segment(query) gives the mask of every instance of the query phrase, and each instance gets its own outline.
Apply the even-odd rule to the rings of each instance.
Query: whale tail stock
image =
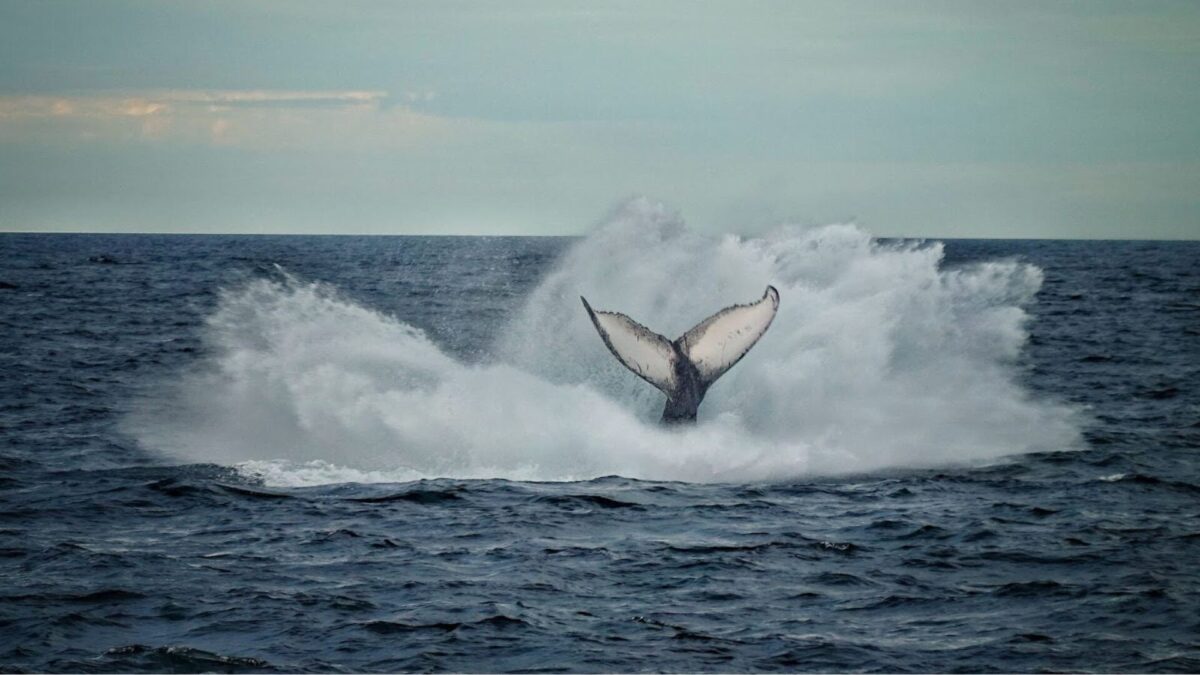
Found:
[[[672,342],[621,313],[593,310],[585,298],[581,299],[593,323],[610,352],[627,368],[668,396],[661,421],[668,423],[694,422],[699,405],[711,384],[736,364],[766,332],[774,318],[779,305],[779,293],[773,286],[768,286],[762,298],[756,302],[726,307],[698,324]]]

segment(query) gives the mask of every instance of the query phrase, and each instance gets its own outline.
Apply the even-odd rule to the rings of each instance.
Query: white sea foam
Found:
[[[1034,397],[1019,384],[1017,359],[1026,340],[1026,311],[1042,281],[1038,268],[1014,262],[989,262],[958,269],[941,269],[941,244],[881,243],[856,226],[782,227],[759,239],[701,235],[688,230],[678,216],[647,200],[635,200],[571,248],[498,336],[493,364],[464,365],[444,353],[422,333],[402,321],[341,298],[335,289],[295,280],[257,280],[224,292],[205,332],[213,358],[177,384],[160,409],[147,407],[131,424],[143,444],[181,459],[237,465],[275,485],[412,480],[421,477],[495,477],[536,480],[572,480],[614,474],[638,478],[695,481],[744,481],[983,461],[1010,454],[1072,448],[1079,438],[1074,412],[1064,405]],[[721,306],[759,298],[769,282],[783,297],[775,323],[759,344],[709,391],[695,428],[659,428],[663,396],[624,369],[608,354],[578,302],[582,294],[597,308],[621,310],[672,339]]]

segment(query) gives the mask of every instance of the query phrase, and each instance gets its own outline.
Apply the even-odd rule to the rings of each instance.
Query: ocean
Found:
[[[1200,671],[1200,242],[885,240],[852,225],[780,228],[755,237],[701,235],[662,209],[635,203],[580,238],[2,234],[0,249],[0,670],[64,672],[633,671],[981,672],[985,671]],[[769,282],[781,291],[780,314],[760,343],[709,392],[694,428],[659,427],[663,397],[609,356],[578,301],[628,314],[671,339],[724,305],[758,299]]]

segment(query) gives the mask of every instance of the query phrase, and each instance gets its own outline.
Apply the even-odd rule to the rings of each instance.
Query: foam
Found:
[[[398,319],[355,304],[328,287],[291,278],[259,279],[224,291],[204,330],[210,358],[171,386],[162,407],[145,406],[130,424],[142,444],[182,460],[234,464],[274,485],[396,481],[433,477],[576,480],[614,474],[635,478],[702,482],[782,480],[798,476],[988,461],[1011,454],[1073,448],[1080,439],[1075,411],[1064,405],[1032,396],[1019,382],[1018,358],[1027,339],[1025,308],[1041,285],[1041,272],[1011,260],[943,270],[941,243],[881,243],[857,226],[781,227],[762,237],[708,236],[689,231],[679,216],[645,199],[629,203],[571,248],[496,338],[494,362],[469,366],[450,357],[418,330]],[[695,428],[659,428],[663,395],[623,369],[604,348],[577,299],[584,294],[595,307],[622,311],[671,339],[726,304],[756,299],[771,282],[783,298],[775,323],[759,344],[709,391]]]

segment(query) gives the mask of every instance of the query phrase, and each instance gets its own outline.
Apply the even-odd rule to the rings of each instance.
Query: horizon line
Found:
[[[379,237],[514,238],[584,238],[588,233],[560,234],[491,234],[407,232],[403,233],[356,232],[320,232],[316,233],[294,232],[204,232],[124,231],[73,231],[6,230],[0,229],[0,235],[139,236],[195,236],[276,237]],[[1158,237],[1141,238],[1133,237],[1064,237],[992,236],[898,235],[879,235],[867,230],[874,239],[903,240],[1025,241],[1091,241],[1095,242],[1112,241],[1141,242],[1200,242],[1200,235],[1190,238]],[[757,235],[730,233],[748,239]]]

